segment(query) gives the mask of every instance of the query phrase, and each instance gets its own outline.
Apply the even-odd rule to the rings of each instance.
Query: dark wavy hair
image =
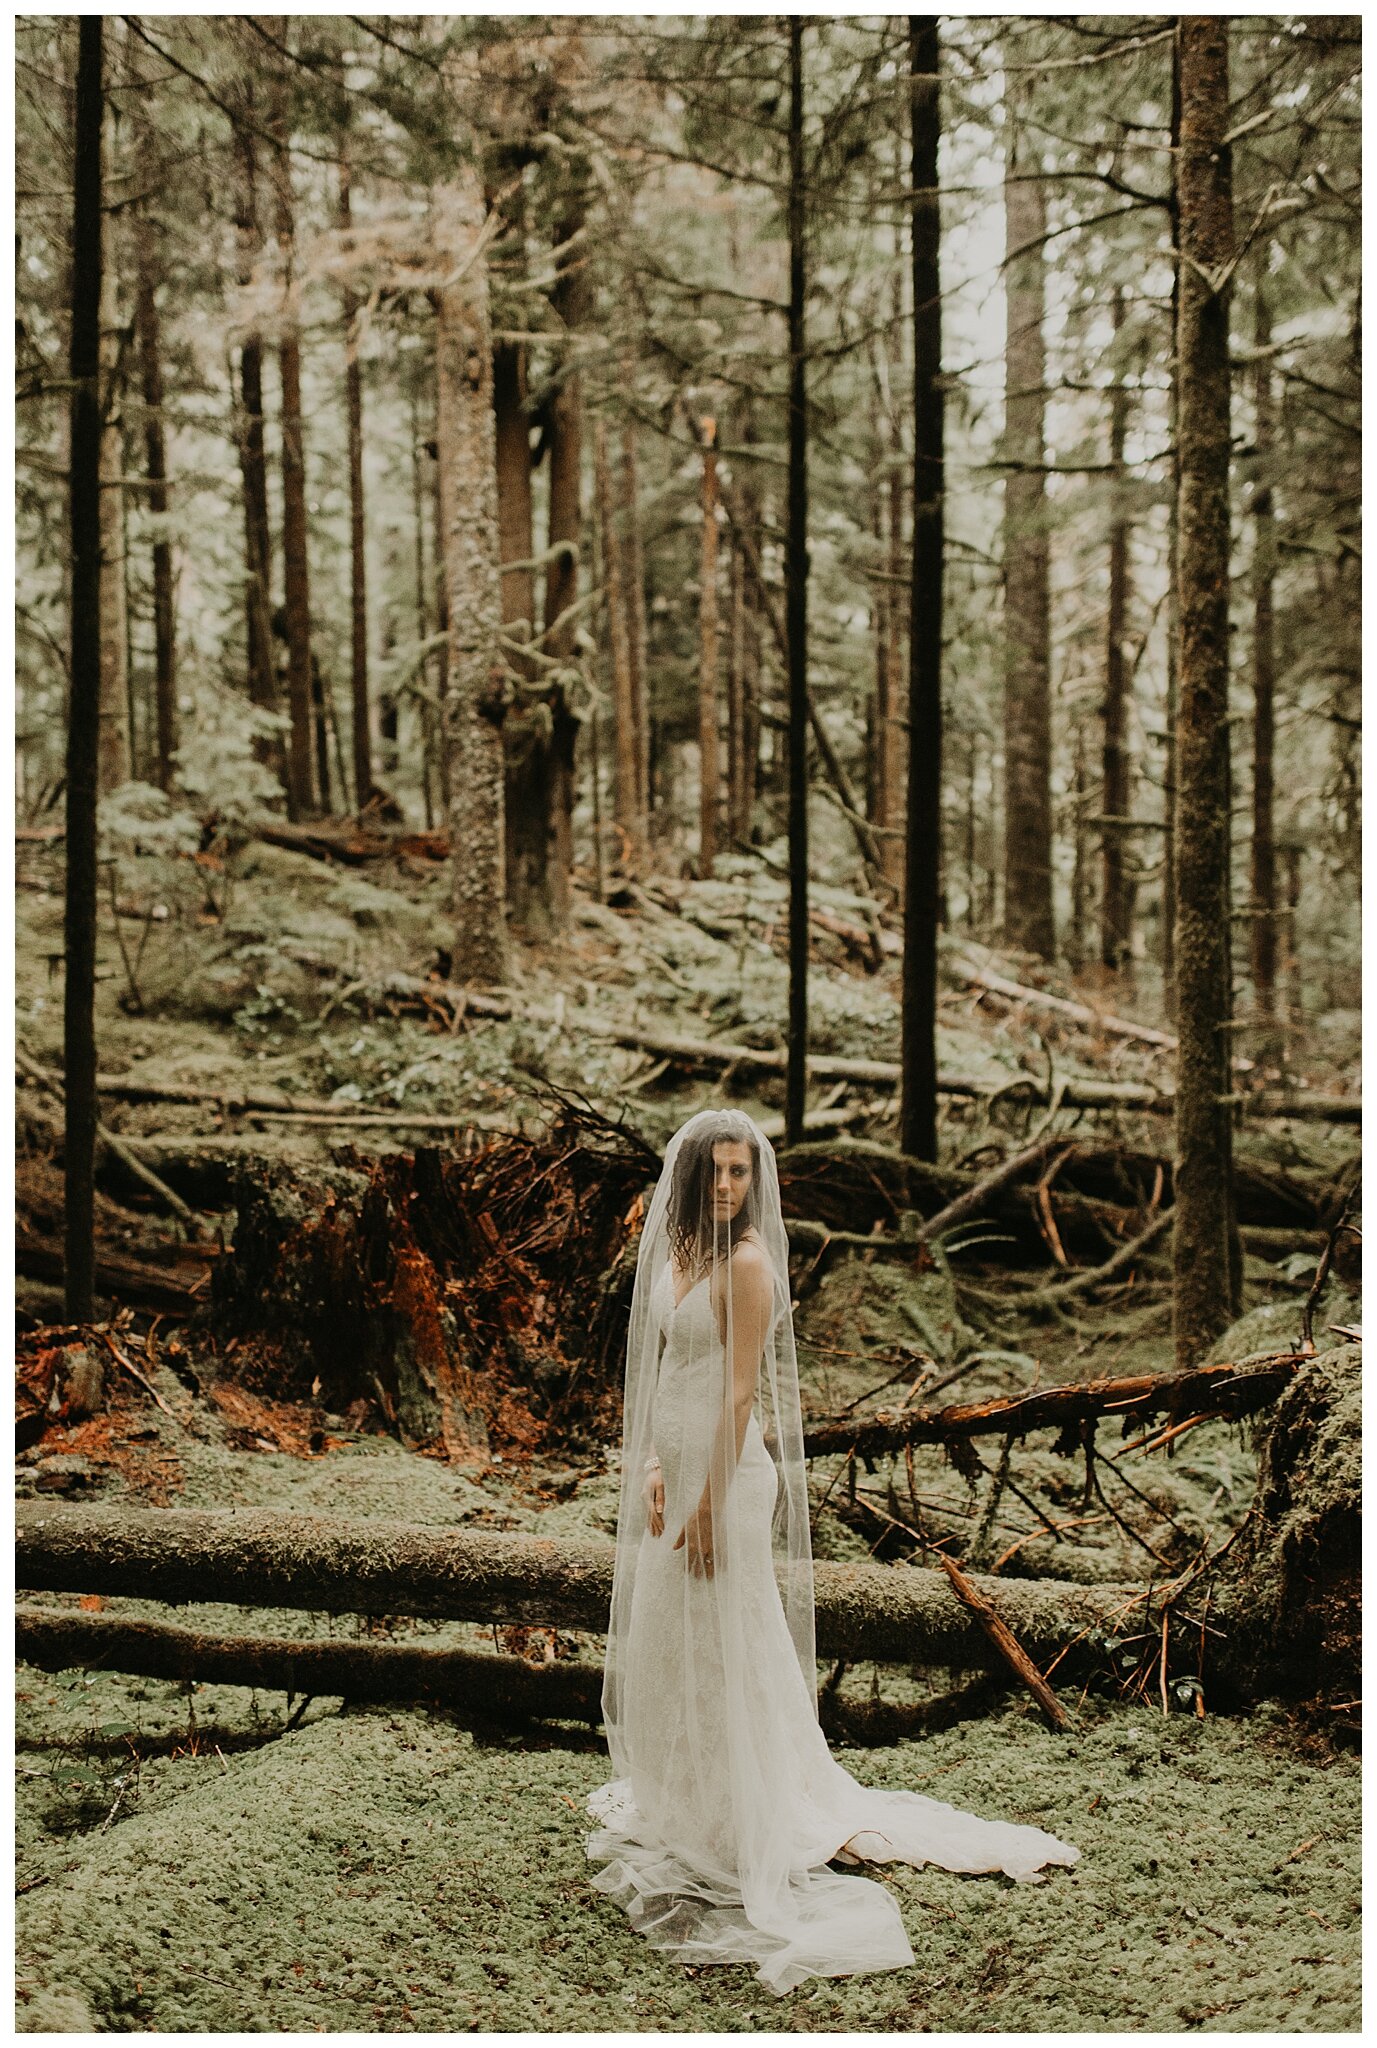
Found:
[[[681,1270],[690,1271],[709,1254],[714,1240],[715,1213],[713,1203],[714,1171],[713,1148],[722,1141],[743,1142],[749,1147],[752,1174],[750,1187],[739,1210],[727,1226],[728,1251],[757,1220],[761,1167],[758,1141],[750,1121],[739,1112],[726,1110],[713,1113],[682,1143],[676,1155],[667,1216],[667,1231],[671,1252]]]

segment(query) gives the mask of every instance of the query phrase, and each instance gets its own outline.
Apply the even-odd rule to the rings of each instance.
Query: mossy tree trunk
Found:
[[[599,415],[594,428],[595,476],[608,655],[611,671],[614,758],[613,810],[616,823],[624,835],[623,855],[636,863],[643,845],[644,817],[639,805],[639,771],[632,674],[623,589],[624,551],[616,532],[605,423]]]
[[[94,1173],[97,1114],[94,1002],[96,938],[96,844],[102,672],[100,610],[101,496],[100,340],[102,285],[102,195],[103,41],[100,15],[79,17],[73,148],[74,208],[72,250],[72,300],[69,351],[69,525],[71,556],[70,690],[67,743],[64,1034],[64,1141],[65,1311],[69,1322],[90,1322],[94,1313],[95,1260]]]
[[[928,1161],[937,1157],[937,946],[941,898],[942,705],[941,700],[944,521],[944,398],[942,380],[939,153],[940,131],[940,43],[937,17],[910,18],[913,380],[914,413],[907,811],[902,1033],[901,1144],[905,1152]]]
[[[1226,17],[1181,17],[1176,30],[1180,85],[1180,144],[1176,160],[1179,246],[1177,355],[1179,443],[1178,517],[1180,637],[1177,737],[1176,972],[1177,976],[1176,1213],[1174,1236],[1174,1333],[1178,1360],[1184,1363],[1232,1319],[1232,1127],[1226,1099],[1230,1086],[1229,892],[1230,798],[1228,711],[1229,650],[1230,462],[1229,277],[1234,245],[1231,169],[1226,136],[1229,118],[1229,25]]]
[[[1005,201],[1006,243],[1005,459],[1009,465],[1004,487],[1005,655],[1005,928],[1010,944],[1051,961],[1055,950],[1052,871],[1050,644],[1050,567],[1046,525],[1045,456],[1044,238],[1047,226],[1045,192],[1034,151],[1021,123],[1021,91],[1011,91],[1006,107]]]
[[[490,986],[507,980],[508,950],[505,910],[503,723],[507,693],[500,647],[501,614],[489,286],[485,253],[475,247],[484,231],[485,213],[477,173],[466,168],[444,197],[441,261],[458,274],[436,292],[437,430],[442,539],[450,653],[448,688],[444,701],[456,941],[452,970],[456,982]]]
[[[537,665],[531,655],[509,645],[505,657],[522,690],[508,714],[503,732],[506,761],[506,866],[508,899],[514,919],[530,932],[548,932],[553,921],[550,885],[552,818],[550,719],[536,689]],[[508,643],[535,636],[534,522],[525,343],[497,339],[493,346],[493,384],[502,619]]]
[[[699,609],[699,688],[698,692],[700,777],[699,875],[709,879],[718,848],[721,781],[719,717],[717,564],[718,560],[716,421],[706,417],[702,423],[701,535]]]
[[[148,486],[147,505],[155,522],[152,555],[155,692],[154,772],[160,788],[170,790],[178,735],[172,553],[168,523],[169,497],[163,406],[163,376],[161,326],[157,294],[161,279],[160,240],[151,197],[145,197],[138,211],[136,235],[137,265],[136,320],[144,417],[145,470]],[[152,126],[145,121],[139,136],[140,183],[145,195],[155,190],[157,159]]]
[[[648,696],[648,642],[645,557],[640,502],[639,471],[635,425],[629,418],[622,425],[620,466],[622,567],[621,584],[630,679],[630,703],[635,747],[637,831],[640,844],[648,842],[650,803],[650,726]]]
[[[788,499],[785,559],[788,690],[788,741],[789,983],[785,1120],[788,1143],[802,1138],[806,1106],[808,1015],[808,680],[807,605],[809,562],[808,537],[808,428],[807,411],[803,23],[798,16],[789,17],[788,228],[790,252],[789,314]]]
[[[304,819],[314,806],[313,740],[315,720],[312,661],[298,281],[295,274],[294,215],[289,138],[280,104],[273,120],[275,224],[284,267],[282,321],[278,349],[283,515],[282,545],[289,726],[287,757],[289,814]]]
[[[572,609],[578,598],[582,528],[583,390],[576,352],[591,306],[584,244],[586,209],[583,170],[576,167],[555,236],[561,253],[550,302],[566,341],[546,422],[549,468],[548,561],[545,581],[544,652],[559,662],[573,663],[576,633]],[[553,923],[564,927],[571,911],[572,829],[578,725],[564,681],[555,673],[549,686],[548,902]]]
[[[346,288],[343,297],[345,356],[345,383],[350,511],[352,757],[355,804],[361,813],[373,792],[368,658],[366,541],[363,457],[362,381],[358,350],[357,324],[361,303],[356,293]],[[347,144],[341,148],[339,167],[339,217],[341,229],[348,234],[352,220],[350,163]]]
[[[1115,498],[1110,530],[1102,768],[1102,882],[1100,950],[1102,966],[1113,975],[1132,969],[1131,899],[1125,863],[1131,799],[1127,728],[1129,691],[1127,649],[1129,590],[1129,527],[1124,504],[1124,454],[1128,413],[1128,396],[1121,363],[1116,363],[1110,414],[1110,473]],[[1123,292],[1116,288],[1113,304],[1113,327],[1117,339],[1123,325]]]
[[[247,643],[247,684],[250,701],[261,710],[277,711],[277,692],[272,650],[270,582],[271,540],[267,486],[261,336],[251,323],[241,337],[237,433],[245,528],[245,600]],[[235,100],[232,140],[238,284],[248,292],[263,243],[258,207],[257,142],[258,116],[251,78],[242,79]],[[278,740],[260,741],[257,751],[286,781],[285,753]]]
[[[102,218],[100,346],[101,361],[100,578],[100,722],[99,785],[103,794],[130,778],[132,764],[128,650],[128,612],[124,529],[123,356],[116,253],[119,214],[107,206]],[[116,154],[113,117],[107,100],[104,113],[103,142],[108,177]]]
[[[1262,279],[1258,281],[1255,305],[1254,439],[1258,471],[1252,496],[1254,538],[1252,572],[1253,641],[1253,786],[1251,858],[1251,965],[1256,1008],[1266,1018],[1275,1015],[1277,889],[1274,826],[1275,642],[1273,585],[1276,571],[1276,533],[1270,467],[1275,429],[1271,353],[1271,314]]]

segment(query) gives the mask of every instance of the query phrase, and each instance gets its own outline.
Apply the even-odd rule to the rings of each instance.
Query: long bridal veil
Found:
[[[986,1821],[915,1793],[862,1787],[831,1756],[817,1720],[812,1567],[807,1486],[784,1225],[774,1153],[762,1131],[739,1111],[702,1111],[674,1134],[643,1224],[628,1328],[619,1519],[602,1704],[614,1776],[588,1800],[600,1828],[588,1839],[597,1887],[619,1901],[650,1942],[690,1963],[754,1963],[762,1982],[782,1994],[809,1977],[900,1967],[914,1959],[894,1898],[881,1883],[827,1866],[848,1845],[866,1861],[902,1860],[1032,1879],[1046,1862],[1074,1863],[1078,1851],[1033,1827]]]

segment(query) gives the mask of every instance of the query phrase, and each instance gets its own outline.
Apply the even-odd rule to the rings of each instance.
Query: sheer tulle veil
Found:
[[[639,1247],[628,1332],[617,1549],[603,1704],[612,1762],[620,1769],[624,1763],[621,1678],[645,1523],[642,1496],[647,1462],[655,1452],[656,1390],[668,1322],[687,1305],[673,1297],[694,1285],[704,1288],[716,1312],[716,1330],[706,1318],[693,1318],[678,1347],[687,1377],[713,1406],[712,1424],[722,1424],[717,1478],[729,1482],[735,1464],[731,1375],[701,1370],[734,1352],[737,1292],[731,1284],[733,1260],[742,1238],[755,1237],[767,1262],[771,1306],[755,1392],[755,1414],[777,1478],[770,1542],[791,1639],[810,1695],[816,1694],[813,1576],[797,1359],[790,1304],[788,1249],[775,1156],[769,1140],[749,1117],[736,1110],[704,1110],[674,1133],[645,1217]],[[702,1169],[721,1140],[744,1142],[752,1152],[752,1185],[731,1233],[717,1228],[711,1213],[712,1182]],[[691,1589],[711,1596],[712,1614],[723,1650],[736,1647],[733,1578],[724,1558],[724,1570]],[[702,1273],[681,1272],[667,1287],[676,1237],[679,1249],[698,1253]]]
[[[737,1110],[698,1113],[674,1135],[642,1226],[628,1330],[619,1515],[603,1697],[613,1777],[588,1799],[599,1828],[587,1842],[597,1888],[617,1899],[650,1942],[692,1963],[752,1963],[771,1990],[783,1994],[809,1977],[900,1967],[914,1960],[895,1898],[881,1883],[829,1867],[839,1854],[1033,1878],[1045,1862],[1073,1862],[1078,1852],[1034,1827],[987,1821],[910,1791],[863,1787],[831,1755],[818,1722],[809,1510],[785,1231],[774,1151],[757,1125]],[[663,1516],[647,1503],[651,1482],[663,1484]]]

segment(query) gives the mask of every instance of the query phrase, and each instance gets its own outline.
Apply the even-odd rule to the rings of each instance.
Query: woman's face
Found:
[[[736,1217],[750,1189],[752,1177],[751,1148],[745,1140],[721,1140],[713,1145],[713,1205],[714,1221],[720,1224],[729,1223]]]

